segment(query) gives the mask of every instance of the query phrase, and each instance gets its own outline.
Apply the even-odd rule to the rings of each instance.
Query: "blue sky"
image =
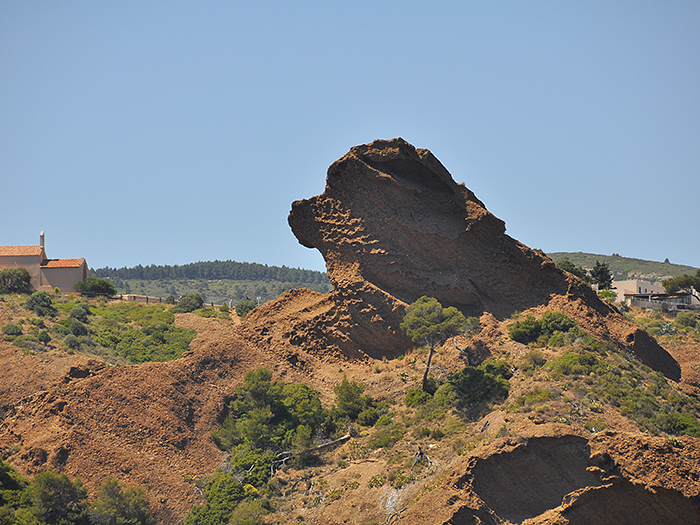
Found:
[[[506,226],[509,235],[536,249],[611,254],[699,266],[700,156],[700,2],[684,2],[304,2],[44,2],[6,0],[0,6],[0,244],[37,244],[40,230],[45,230],[49,257],[85,257],[91,267],[172,264],[225,259],[324,270],[321,255],[298,244],[285,221],[292,201],[322,193],[328,166],[355,145],[400,136],[418,147],[430,149],[459,182],[464,182]]]

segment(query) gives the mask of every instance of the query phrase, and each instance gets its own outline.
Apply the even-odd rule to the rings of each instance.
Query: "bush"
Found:
[[[676,317],[675,323],[678,327],[683,328],[695,328],[697,325],[697,319],[693,313],[689,312],[679,312]]]
[[[563,340],[559,337],[552,338],[553,335],[566,333],[575,328],[576,324],[572,319],[562,312],[549,312],[542,315],[538,321],[534,316],[529,315],[523,320],[515,323],[510,330],[509,334],[510,338],[518,342],[525,344],[536,342],[542,345],[549,344],[550,339],[555,347],[563,344]]]
[[[373,404],[373,399],[369,396],[361,396],[365,389],[365,385],[354,380],[348,381],[345,375],[343,379],[334,389],[336,396],[334,411],[338,418],[342,419],[346,417],[353,421],[357,419],[360,413]]]
[[[40,316],[54,316],[58,311],[53,307],[52,298],[47,292],[39,291],[32,294],[25,303],[25,308],[33,311]]]
[[[49,524],[58,524],[85,523],[87,491],[78,477],[74,482],[65,473],[57,474],[48,470],[37,475],[28,489],[28,494],[32,503],[31,511],[35,516]]]
[[[63,341],[65,345],[69,348],[73,350],[77,350],[80,346],[79,338],[72,334],[67,334],[69,335],[66,335]]]
[[[599,362],[598,358],[593,353],[585,352],[580,354],[567,352],[545,365],[552,370],[557,376],[566,375],[588,375],[598,366]]]
[[[32,289],[31,284],[31,277],[28,271],[24,268],[5,268],[0,270],[0,294],[11,293],[30,293]]]
[[[697,438],[700,438],[700,424],[696,418],[689,414],[685,413],[672,413],[667,416],[664,429],[667,433],[678,435],[686,435]]]
[[[93,315],[88,304],[79,304],[73,308],[70,312],[70,317],[79,321],[83,323],[89,323],[89,315]]]
[[[203,304],[203,300],[200,294],[195,294],[183,297],[179,300],[176,306],[171,309],[171,312],[176,313],[188,313],[193,312],[198,309],[202,308]]]
[[[73,285],[73,290],[82,294],[116,295],[117,291],[114,285],[109,280],[92,277],[88,277],[85,281],[79,281]]]
[[[13,336],[18,336],[22,334],[22,330],[20,326],[11,322],[9,322],[2,326],[2,330],[6,335]]]
[[[429,401],[432,397],[430,394],[424,391],[421,386],[417,386],[408,390],[405,399],[405,404],[410,407],[415,407],[419,405],[424,404]]]
[[[245,319],[248,313],[257,307],[256,301],[250,299],[246,299],[236,304],[235,309],[237,314],[241,320]]]
[[[51,341],[51,337],[50,336],[46,330],[41,330],[37,336],[37,340],[45,345],[46,345]]]
[[[536,341],[541,333],[541,326],[537,321],[534,316],[528,315],[525,319],[516,323],[511,329],[509,333],[510,338],[518,342],[525,344]]]
[[[464,408],[469,405],[494,399],[505,399],[508,395],[510,385],[508,380],[512,375],[512,371],[509,365],[504,361],[496,361],[492,359],[488,359],[477,367],[466,367],[449,377],[448,382],[454,390],[458,407]]]
[[[72,335],[77,336],[83,336],[88,335],[88,330],[86,326],[82,323],[76,319],[71,319],[69,329]]]
[[[150,504],[143,487],[128,487],[124,491],[115,478],[109,476],[98,490],[96,499],[90,506],[88,513],[92,524],[99,525],[125,524],[140,525],[157,525],[151,513]]]

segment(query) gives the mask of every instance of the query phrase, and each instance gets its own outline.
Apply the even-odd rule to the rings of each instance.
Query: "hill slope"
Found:
[[[555,252],[547,254],[557,263],[565,257],[568,257],[571,262],[586,269],[592,269],[597,261],[607,264],[615,280],[640,279],[656,282],[672,277],[677,277],[685,274],[695,275],[697,268],[689,266],[624,257],[617,255],[603,255],[578,252]]]
[[[182,523],[191,506],[222,495],[217,482],[226,482],[239,499],[227,501],[216,523],[227,524],[241,497],[247,509],[266,503],[276,511],[266,519],[272,523],[359,524],[375,523],[494,524],[513,522],[534,524],[595,523],[612,516],[618,524],[697,523],[700,518],[700,447],[697,398],[698,375],[700,332],[664,319],[664,348],[637,324],[600,299],[584,282],[559,270],[550,259],[503,234],[502,225],[467,188],[457,184],[432,154],[397,139],[356,147],[330,168],[325,193],[294,204],[289,223],[302,244],[323,252],[334,288],[328,295],[304,289],[290,291],[252,311],[243,323],[179,313],[174,323],[198,332],[187,353],[173,362],[114,367],[83,362],[66,371],[50,349],[39,359],[1,341],[0,346],[17,364],[0,392],[11,392],[24,364],[52,368],[52,374],[40,374],[35,392],[26,384],[7,407],[0,429],[0,449],[15,452],[8,460],[25,475],[51,468],[81,476],[92,492],[108,475],[145,486],[161,524]],[[211,440],[247,370],[267,366],[277,381],[308,383],[328,408],[335,401],[334,387],[345,378],[364,383],[367,395],[385,402],[377,421],[350,419],[335,431],[349,434],[339,445],[320,453],[316,463],[279,468],[271,482],[242,487],[246,473]],[[424,293],[479,316],[479,330],[447,341],[436,353],[432,369],[437,389],[433,394],[417,389],[428,355],[414,348],[399,326],[407,304]],[[575,326],[549,333],[541,331],[544,314],[567,315]],[[517,342],[509,335],[517,322],[541,326],[532,343]],[[497,381],[501,397],[490,396],[489,381]],[[239,418],[245,425],[253,417],[243,413]]]

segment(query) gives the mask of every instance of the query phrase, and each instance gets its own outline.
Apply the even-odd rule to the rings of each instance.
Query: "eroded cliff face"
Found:
[[[401,138],[356,147],[329,167],[326,188],[322,195],[294,203],[289,218],[291,229],[304,246],[318,249],[326,259],[329,278],[340,289],[351,273],[409,304],[423,295],[433,296],[442,302],[476,314],[488,311],[500,318],[546,301],[551,293],[565,294],[569,287],[566,277],[549,259],[533,251],[506,235],[504,223],[489,212],[470,190],[454,181],[449,173],[429,151],[415,148]]]
[[[335,288],[329,299],[333,305],[331,318],[348,318],[349,325],[327,323],[315,332],[343,353],[353,346],[373,357],[390,354],[404,349],[408,343],[399,327],[405,306],[424,295],[435,297],[444,305],[456,306],[467,315],[481,315],[484,311],[502,320],[514,313],[555,302],[581,326],[586,325],[599,336],[627,348],[646,364],[675,380],[680,379],[680,368],[669,354],[644,333],[624,320],[615,310],[599,299],[586,283],[560,269],[546,256],[507,236],[503,221],[491,214],[473,192],[455,181],[442,164],[428,150],[415,148],[400,138],[353,147],[346,155],[329,166],[324,194],[294,202],[288,220],[293,232],[303,246],[320,250],[326,262],[328,275]],[[347,345],[338,340],[337,333],[342,333]],[[302,334],[308,322],[297,326]]]

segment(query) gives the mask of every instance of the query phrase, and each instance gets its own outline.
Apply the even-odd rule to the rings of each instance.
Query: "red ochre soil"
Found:
[[[225,459],[209,435],[219,425],[224,403],[250,370],[264,365],[285,382],[305,382],[318,391],[327,406],[333,401],[333,387],[345,376],[366,383],[368,393],[378,398],[400,400],[419,378],[424,355],[392,360],[412,347],[398,327],[407,302],[423,294],[459,299],[463,309],[484,309],[481,333],[468,343],[484,355],[519,357],[528,349],[506,337],[509,313],[518,308],[538,316],[547,311],[564,311],[599,340],[609,340],[680,384],[685,391],[697,394],[699,345],[662,347],[604,303],[573,276],[561,272],[549,259],[506,236],[498,221],[468,189],[456,184],[432,155],[398,139],[357,147],[330,168],[325,195],[295,204],[289,222],[303,244],[321,249],[336,291],[328,294],[296,289],[253,311],[243,323],[179,313],[175,323],[198,331],[188,353],[174,362],[112,367],[85,356],[64,354],[52,349],[30,356],[0,340],[0,450],[14,452],[7,461],[28,477],[49,468],[80,477],[92,493],[110,474],[125,484],[144,485],[160,524],[180,524],[193,505],[203,503],[201,492],[191,481],[211,474]],[[285,523],[536,524],[631,524],[699,523],[700,440],[686,437],[674,442],[640,433],[630,421],[616,413],[605,413],[608,429],[596,434],[577,426],[546,422],[530,415],[495,411],[469,427],[479,443],[463,457],[439,441],[426,450],[433,466],[401,489],[367,486],[370,477],[388,471],[389,452],[381,450],[355,456],[354,438],[332,454],[346,459],[342,467],[332,460],[310,472],[289,470],[279,473],[286,501],[274,519]],[[357,480],[358,487],[316,508],[308,503],[320,478],[332,488]],[[434,363],[448,373],[464,365],[450,341],[439,350]],[[381,228],[381,216],[368,208],[371,199],[379,199],[387,221],[393,221],[389,235]],[[432,270],[425,250],[443,253]],[[396,447],[410,455],[416,448],[410,439]],[[0,325],[8,321],[0,303]]]

